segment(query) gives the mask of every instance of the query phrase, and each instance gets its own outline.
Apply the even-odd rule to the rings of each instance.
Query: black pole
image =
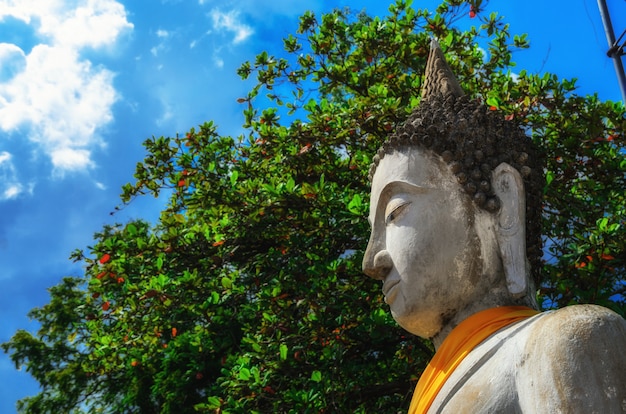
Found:
[[[598,0],[598,5],[603,23],[607,40],[609,44],[609,55],[613,60],[616,73],[620,87],[623,101],[626,103],[626,77],[621,57],[620,49],[616,48],[616,41],[608,9],[605,0]]]

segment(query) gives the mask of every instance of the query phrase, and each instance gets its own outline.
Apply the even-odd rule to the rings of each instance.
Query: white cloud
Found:
[[[52,161],[56,171],[62,174],[66,171],[73,171],[82,170],[92,165],[92,162],[90,158],[90,152],[84,149],[60,148],[53,151],[51,154]]]
[[[163,106],[163,114],[156,120],[156,124],[159,126],[163,126],[164,125],[174,117],[175,111],[171,104],[165,99],[167,98],[162,97],[161,102]]]
[[[6,151],[0,151],[0,201],[2,201],[16,198],[23,190],[23,186],[17,179],[15,169],[12,160],[12,155]]]
[[[158,29],[155,34],[161,40],[158,44],[150,49],[150,53],[155,57],[158,57],[162,52],[166,52],[170,49],[167,44],[168,43],[168,39],[172,37],[172,33],[168,31],[162,29]]]
[[[210,14],[214,30],[219,30],[223,29],[230,32],[234,33],[233,43],[236,44],[244,41],[253,34],[253,29],[239,20],[239,11],[233,10],[225,13],[220,11],[217,9],[213,9]]]
[[[96,48],[110,45],[116,41],[121,32],[133,28],[132,24],[127,21],[125,7],[121,4],[114,0],[80,0],[72,2],[61,0],[5,0],[3,10],[0,11],[0,18],[6,15],[22,20],[28,24],[34,21],[38,22],[37,30],[39,34],[50,38],[52,44],[75,48],[90,47]],[[68,3],[74,3],[75,7],[68,6]]]
[[[127,21],[124,5],[114,0],[78,0],[70,2],[63,0],[0,0],[0,26],[3,17],[9,15],[30,24],[43,43],[34,46],[27,55],[16,45],[0,44],[0,64],[11,69],[0,72],[0,131],[26,133],[38,150],[43,152],[49,157],[56,172],[83,170],[92,166],[91,151],[94,147],[104,145],[99,135],[103,127],[113,119],[111,108],[119,97],[113,86],[114,74],[105,68],[94,64],[80,55],[84,48],[98,49],[112,48],[123,32],[132,29],[133,25]]]
[[[16,185],[9,185],[5,190],[2,195],[2,198],[6,200],[16,198],[22,191],[22,186],[18,184]]]
[[[40,31],[44,34],[50,34],[53,38],[55,43],[66,47],[71,46],[78,48],[88,46],[94,48],[108,46],[114,43],[122,31],[130,29],[134,26],[127,21],[124,6],[116,1],[108,0],[87,0],[86,3],[63,15],[41,16],[42,25]]]
[[[213,63],[216,67],[220,68],[220,69],[224,67],[224,60],[218,56],[216,54],[213,59]]]
[[[29,138],[51,157],[55,168],[76,170],[77,163],[67,163],[54,154],[68,150],[76,150],[102,143],[96,131],[113,119],[111,109],[118,96],[112,85],[113,74],[104,68],[94,68],[90,62],[85,60],[81,61],[77,52],[70,48],[36,45],[27,57],[26,68],[9,82],[0,85],[0,127],[8,132],[25,125],[29,128]],[[83,167],[89,166],[90,162],[83,162]]]

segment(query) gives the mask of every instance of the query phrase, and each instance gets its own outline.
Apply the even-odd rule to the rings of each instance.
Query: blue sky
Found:
[[[208,120],[215,120],[223,134],[239,134],[243,120],[237,98],[245,95],[248,85],[235,74],[236,67],[264,49],[274,54],[281,53],[283,37],[295,32],[299,15],[306,10],[321,12],[346,5],[380,15],[386,14],[388,2],[377,0],[358,1],[322,0],[155,0],[148,2],[120,0],[0,0],[0,342],[6,341],[19,328],[35,331],[37,326],[26,317],[27,311],[48,301],[47,288],[58,283],[64,275],[81,275],[81,268],[67,259],[72,250],[89,246],[93,234],[105,224],[136,218],[156,219],[162,202],[152,199],[138,200],[114,216],[109,215],[118,203],[121,184],[131,181],[135,164],[144,158],[142,143],[147,137],[181,133]],[[607,44],[596,0],[529,0],[523,1],[491,0],[487,10],[500,12],[511,25],[511,33],[528,33],[532,49],[514,54],[518,67],[533,72],[552,72],[564,78],[578,78],[579,94],[597,93],[602,100],[622,100],[612,61],[606,57]],[[13,413],[16,399],[37,393],[38,386],[26,373],[16,371],[6,355],[0,353],[0,413]],[[607,0],[617,35],[626,28],[626,1]],[[414,0],[414,6],[432,8],[439,2]]]

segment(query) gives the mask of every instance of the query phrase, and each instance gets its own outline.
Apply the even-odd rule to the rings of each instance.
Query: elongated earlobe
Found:
[[[501,163],[494,171],[492,177],[492,186],[501,203],[500,209],[498,213],[498,226],[496,233],[505,274],[508,290],[515,297],[521,297],[527,294],[529,273],[530,269],[526,254],[525,219],[525,195],[523,182],[519,172],[507,163]]]

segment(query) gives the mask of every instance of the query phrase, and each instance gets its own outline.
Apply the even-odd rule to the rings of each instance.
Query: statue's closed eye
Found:
[[[385,224],[388,225],[392,223],[399,217],[400,217],[409,205],[411,203],[407,201],[398,200],[398,203],[391,202],[388,206],[387,211],[389,211],[385,218]]]

